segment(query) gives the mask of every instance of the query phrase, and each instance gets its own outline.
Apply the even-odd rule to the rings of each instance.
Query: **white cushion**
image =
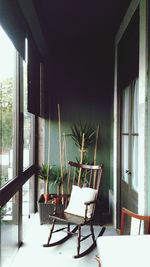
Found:
[[[97,196],[98,190],[92,189],[93,188],[84,187],[80,188],[79,186],[73,185],[71,194],[70,199],[68,206],[65,210],[65,212],[80,216],[85,217],[85,212],[86,206],[84,203],[89,201],[93,201],[95,200]],[[92,204],[88,206],[87,217],[90,219],[93,208],[93,204]]]

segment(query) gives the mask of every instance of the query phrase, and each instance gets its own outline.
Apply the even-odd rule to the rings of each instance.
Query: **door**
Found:
[[[148,121],[147,111],[148,113],[147,98],[147,88],[148,84],[147,77],[148,55],[147,43],[148,39],[147,33],[148,25],[148,1],[144,0],[140,1],[132,0],[126,13],[118,29],[118,31],[115,37],[115,65],[114,88],[114,151],[113,149],[114,169],[113,173],[114,181],[113,189],[114,193],[114,225],[119,228],[120,224],[120,218],[121,206],[125,206],[141,214],[146,214],[148,205],[147,200],[148,193],[147,180],[148,174],[147,170],[148,158],[148,141],[147,137]],[[136,77],[138,77],[139,89],[130,89],[127,87],[132,87],[132,84]],[[136,102],[136,91],[138,96],[138,105]],[[135,127],[136,117],[137,119],[136,129]],[[137,161],[137,153],[138,155],[138,164]],[[135,110],[139,108],[139,112]]]
[[[122,120],[121,127],[121,207],[125,207],[137,213],[138,209],[138,171],[138,135],[139,137],[138,120],[138,78],[130,83],[122,90],[122,112],[121,116]]]

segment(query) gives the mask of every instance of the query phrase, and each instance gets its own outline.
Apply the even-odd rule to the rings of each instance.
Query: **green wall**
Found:
[[[97,164],[102,163],[104,164],[104,171],[102,181],[102,189],[101,193],[108,198],[108,191],[111,186],[112,182],[111,180],[112,176],[112,161],[112,143],[111,145],[112,137],[112,101],[106,92],[102,97],[97,95],[86,99],[79,99],[74,97],[69,102],[66,96],[66,103],[60,103],[61,117],[61,130],[62,134],[65,133],[66,142],[67,160],[75,160],[76,158],[81,156],[78,149],[75,145],[70,135],[71,131],[70,127],[73,123],[86,122],[92,125],[96,129],[98,124],[100,128],[99,133],[97,156]],[[52,165],[54,164],[59,165],[59,135],[57,113],[57,103],[54,111],[56,119],[51,118],[50,123],[50,161]],[[49,122],[48,118],[45,122],[45,161],[47,161],[48,155],[48,142]],[[94,144],[88,152],[88,155],[92,161],[93,160],[94,150]]]

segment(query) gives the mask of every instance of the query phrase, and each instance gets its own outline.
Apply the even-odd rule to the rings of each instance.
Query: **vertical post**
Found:
[[[138,211],[141,215],[148,211],[147,210],[146,203],[147,181],[147,147],[148,147],[147,142],[147,135],[148,117],[147,112],[148,108],[147,101],[147,70],[148,62],[147,64],[148,55],[147,50],[148,52],[147,41],[148,43],[147,37],[148,33],[147,26],[148,26],[147,19],[147,0],[142,0],[139,5],[140,9],[140,25],[139,58],[139,148],[138,148],[140,152],[139,154],[138,161],[138,189],[139,187],[138,196],[138,203],[139,201],[138,207]]]
[[[62,182],[61,191],[62,195],[64,191],[63,188],[63,181],[64,183],[63,178],[63,173],[62,158],[62,149],[61,134],[61,128],[60,113],[60,106],[58,103],[58,119],[59,133],[59,150],[60,162],[61,176]]]
[[[83,132],[82,138],[82,142],[81,151],[80,164],[84,163],[83,162],[84,146],[84,134]],[[79,170],[78,184],[78,186],[80,186],[81,176],[81,167]]]
[[[48,166],[50,166],[50,117],[49,115],[48,129]]]
[[[96,165],[97,150],[98,139],[99,131],[99,124],[97,127],[96,134],[96,138],[94,152],[94,165]],[[96,184],[96,176],[97,172],[98,171],[94,170],[93,183],[93,188],[95,188]]]
[[[47,168],[47,172],[46,187],[46,191],[45,204],[49,199],[49,179],[50,165],[50,117],[49,115],[48,128],[48,141],[47,156],[47,163],[48,161]]]
[[[97,127],[96,134],[96,138],[94,152],[94,165],[96,165],[97,149],[98,140],[99,130],[99,124]]]

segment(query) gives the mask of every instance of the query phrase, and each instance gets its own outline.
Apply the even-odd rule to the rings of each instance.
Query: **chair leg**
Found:
[[[54,219],[52,225],[51,230],[50,228],[49,238],[48,236],[47,246],[49,244],[51,239],[54,228],[56,219]]]
[[[93,225],[92,221],[91,219],[90,225],[91,233],[93,241],[94,243],[95,241],[95,237]]]
[[[68,228],[67,226],[68,234],[69,236],[70,234],[70,223],[68,223]]]
[[[81,226],[78,226],[78,237],[77,242],[78,240],[77,249],[77,255],[79,255],[80,251],[80,247],[81,233]]]
[[[77,255],[74,256],[74,258],[79,258],[84,256],[91,252],[96,246],[96,240],[94,234],[93,232],[93,241],[91,245],[91,246],[88,247],[84,252],[80,253],[80,242],[84,239],[81,239],[81,228],[78,233],[78,246]],[[103,235],[104,231],[105,231],[105,227],[102,227],[101,231],[100,232],[96,238]],[[93,229],[93,226],[92,227]]]

